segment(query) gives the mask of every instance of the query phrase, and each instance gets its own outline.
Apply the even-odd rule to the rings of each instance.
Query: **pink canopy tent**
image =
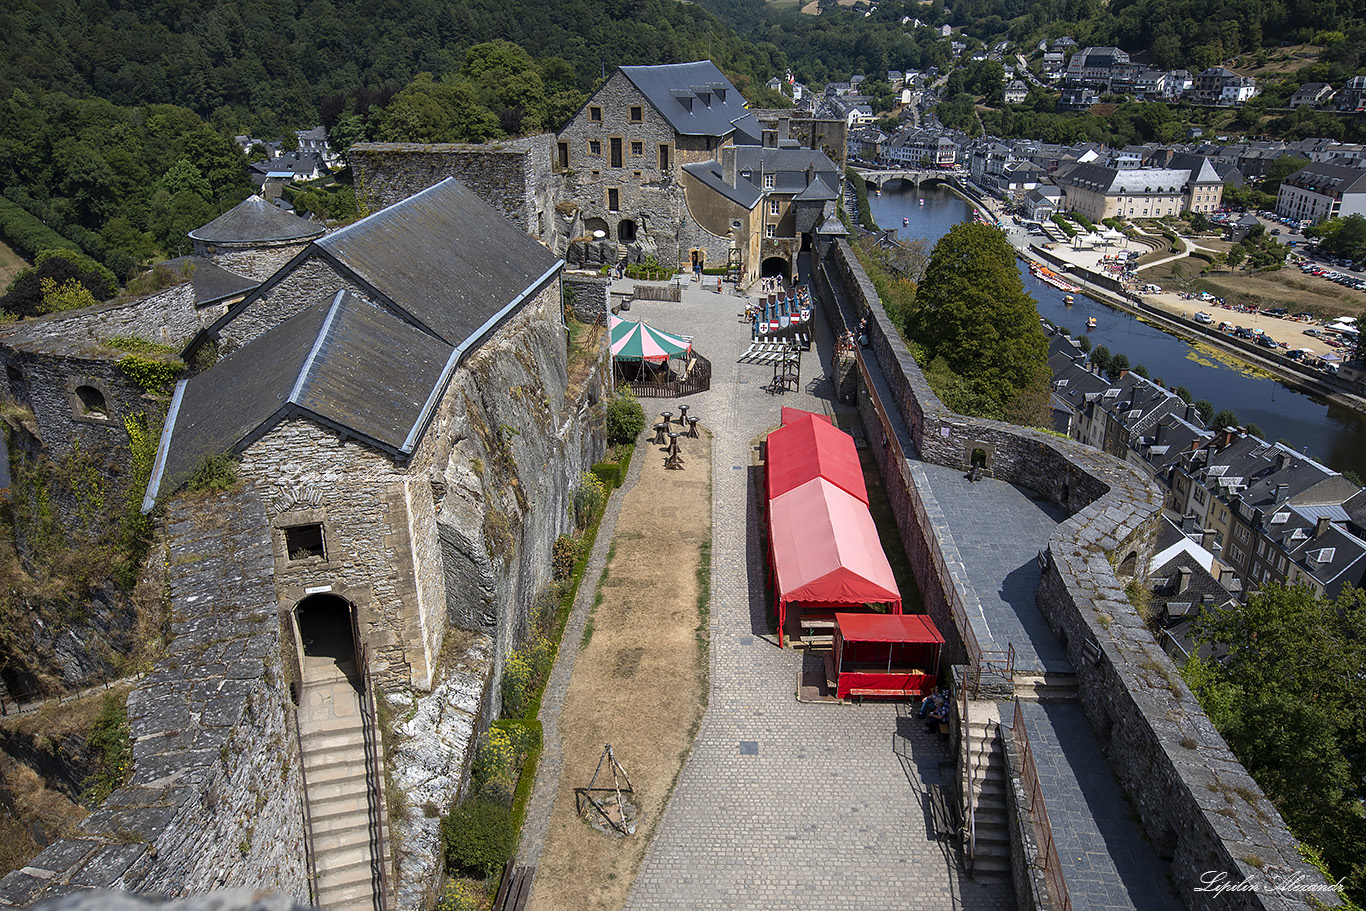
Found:
[[[824,478],[854,496],[866,506],[869,500],[862,469],[853,439],[846,433],[810,415],[807,419],[796,420],[769,434],[767,439],[765,469],[767,497],[771,500],[817,478]]]
[[[800,421],[811,419],[821,421],[827,424],[832,424],[831,420],[828,416],[799,409],[787,406],[781,407],[781,423],[783,426]]]
[[[789,603],[806,608],[834,608],[889,603],[893,614],[901,614],[902,600],[867,506],[856,497],[825,478],[817,478],[771,500],[769,513],[770,553],[774,574],[780,648],[784,640],[784,627]]]

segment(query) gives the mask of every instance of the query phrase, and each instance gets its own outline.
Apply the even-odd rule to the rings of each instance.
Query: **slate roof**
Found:
[[[747,181],[739,181],[739,186],[733,187],[727,183],[720,169],[719,162],[713,161],[683,165],[683,169],[710,189],[746,209],[753,209],[762,197],[762,193]]]
[[[714,63],[708,60],[687,63],[646,66],[620,66],[620,70],[665,118],[676,132],[683,135],[725,137],[738,127],[747,135],[755,137],[761,135],[758,123],[747,109],[745,100]]]
[[[412,454],[457,362],[457,350],[349,291],[340,291],[329,299],[318,301],[200,374],[178,384],[162,437],[143,509],[150,509],[159,494],[177,489],[204,458],[223,453],[240,453],[283,420],[302,416],[360,439],[404,461]]]
[[[239,275],[223,268],[202,256],[192,255],[165,261],[163,265],[178,272],[186,262],[193,266],[191,281],[194,289],[196,306],[204,306],[248,293],[260,285],[255,279]]]
[[[191,239],[207,243],[258,243],[311,240],[324,234],[323,226],[284,212],[262,197],[253,195],[207,224],[188,233]]]
[[[413,325],[464,353],[514,307],[541,287],[560,266],[559,259],[455,179],[449,177],[422,192],[314,241],[296,265],[313,256],[328,260],[367,290],[367,297],[380,302]],[[185,354],[190,357],[203,339],[218,332],[262,294],[290,277],[287,266],[192,341]]]

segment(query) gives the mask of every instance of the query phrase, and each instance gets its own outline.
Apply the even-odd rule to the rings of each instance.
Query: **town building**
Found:
[[[1281,183],[1277,200],[1276,211],[1278,215],[1298,221],[1321,222],[1331,218],[1366,213],[1366,170],[1327,163],[1313,163],[1286,177]]]

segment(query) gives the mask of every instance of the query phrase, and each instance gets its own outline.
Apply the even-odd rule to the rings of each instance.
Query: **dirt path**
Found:
[[[662,447],[647,444],[635,457],[642,460],[640,479],[623,500],[609,557],[560,717],[563,769],[529,907],[533,911],[621,908],[701,719],[707,689],[705,652],[697,630],[705,627],[699,608],[699,569],[711,539],[711,495],[710,436],[679,439],[685,466],[681,471],[665,470]],[[636,834],[626,838],[609,837],[593,829],[576,815],[574,788],[587,786],[607,742],[630,777],[640,813]]]

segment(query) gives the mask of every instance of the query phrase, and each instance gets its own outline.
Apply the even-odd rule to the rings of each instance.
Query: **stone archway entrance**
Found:
[[[357,657],[355,610],[351,603],[338,595],[328,593],[307,596],[296,605],[295,614],[304,662],[304,676],[306,681],[318,672],[327,673],[330,668],[337,668],[349,678],[354,678],[358,666]]]
[[[791,266],[785,257],[768,257],[761,262],[761,277],[780,277],[786,282],[791,281]]]
[[[624,219],[619,222],[617,230],[617,238],[620,243],[630,243],[635,241],[637,232],[636,222],[631,219]]]

